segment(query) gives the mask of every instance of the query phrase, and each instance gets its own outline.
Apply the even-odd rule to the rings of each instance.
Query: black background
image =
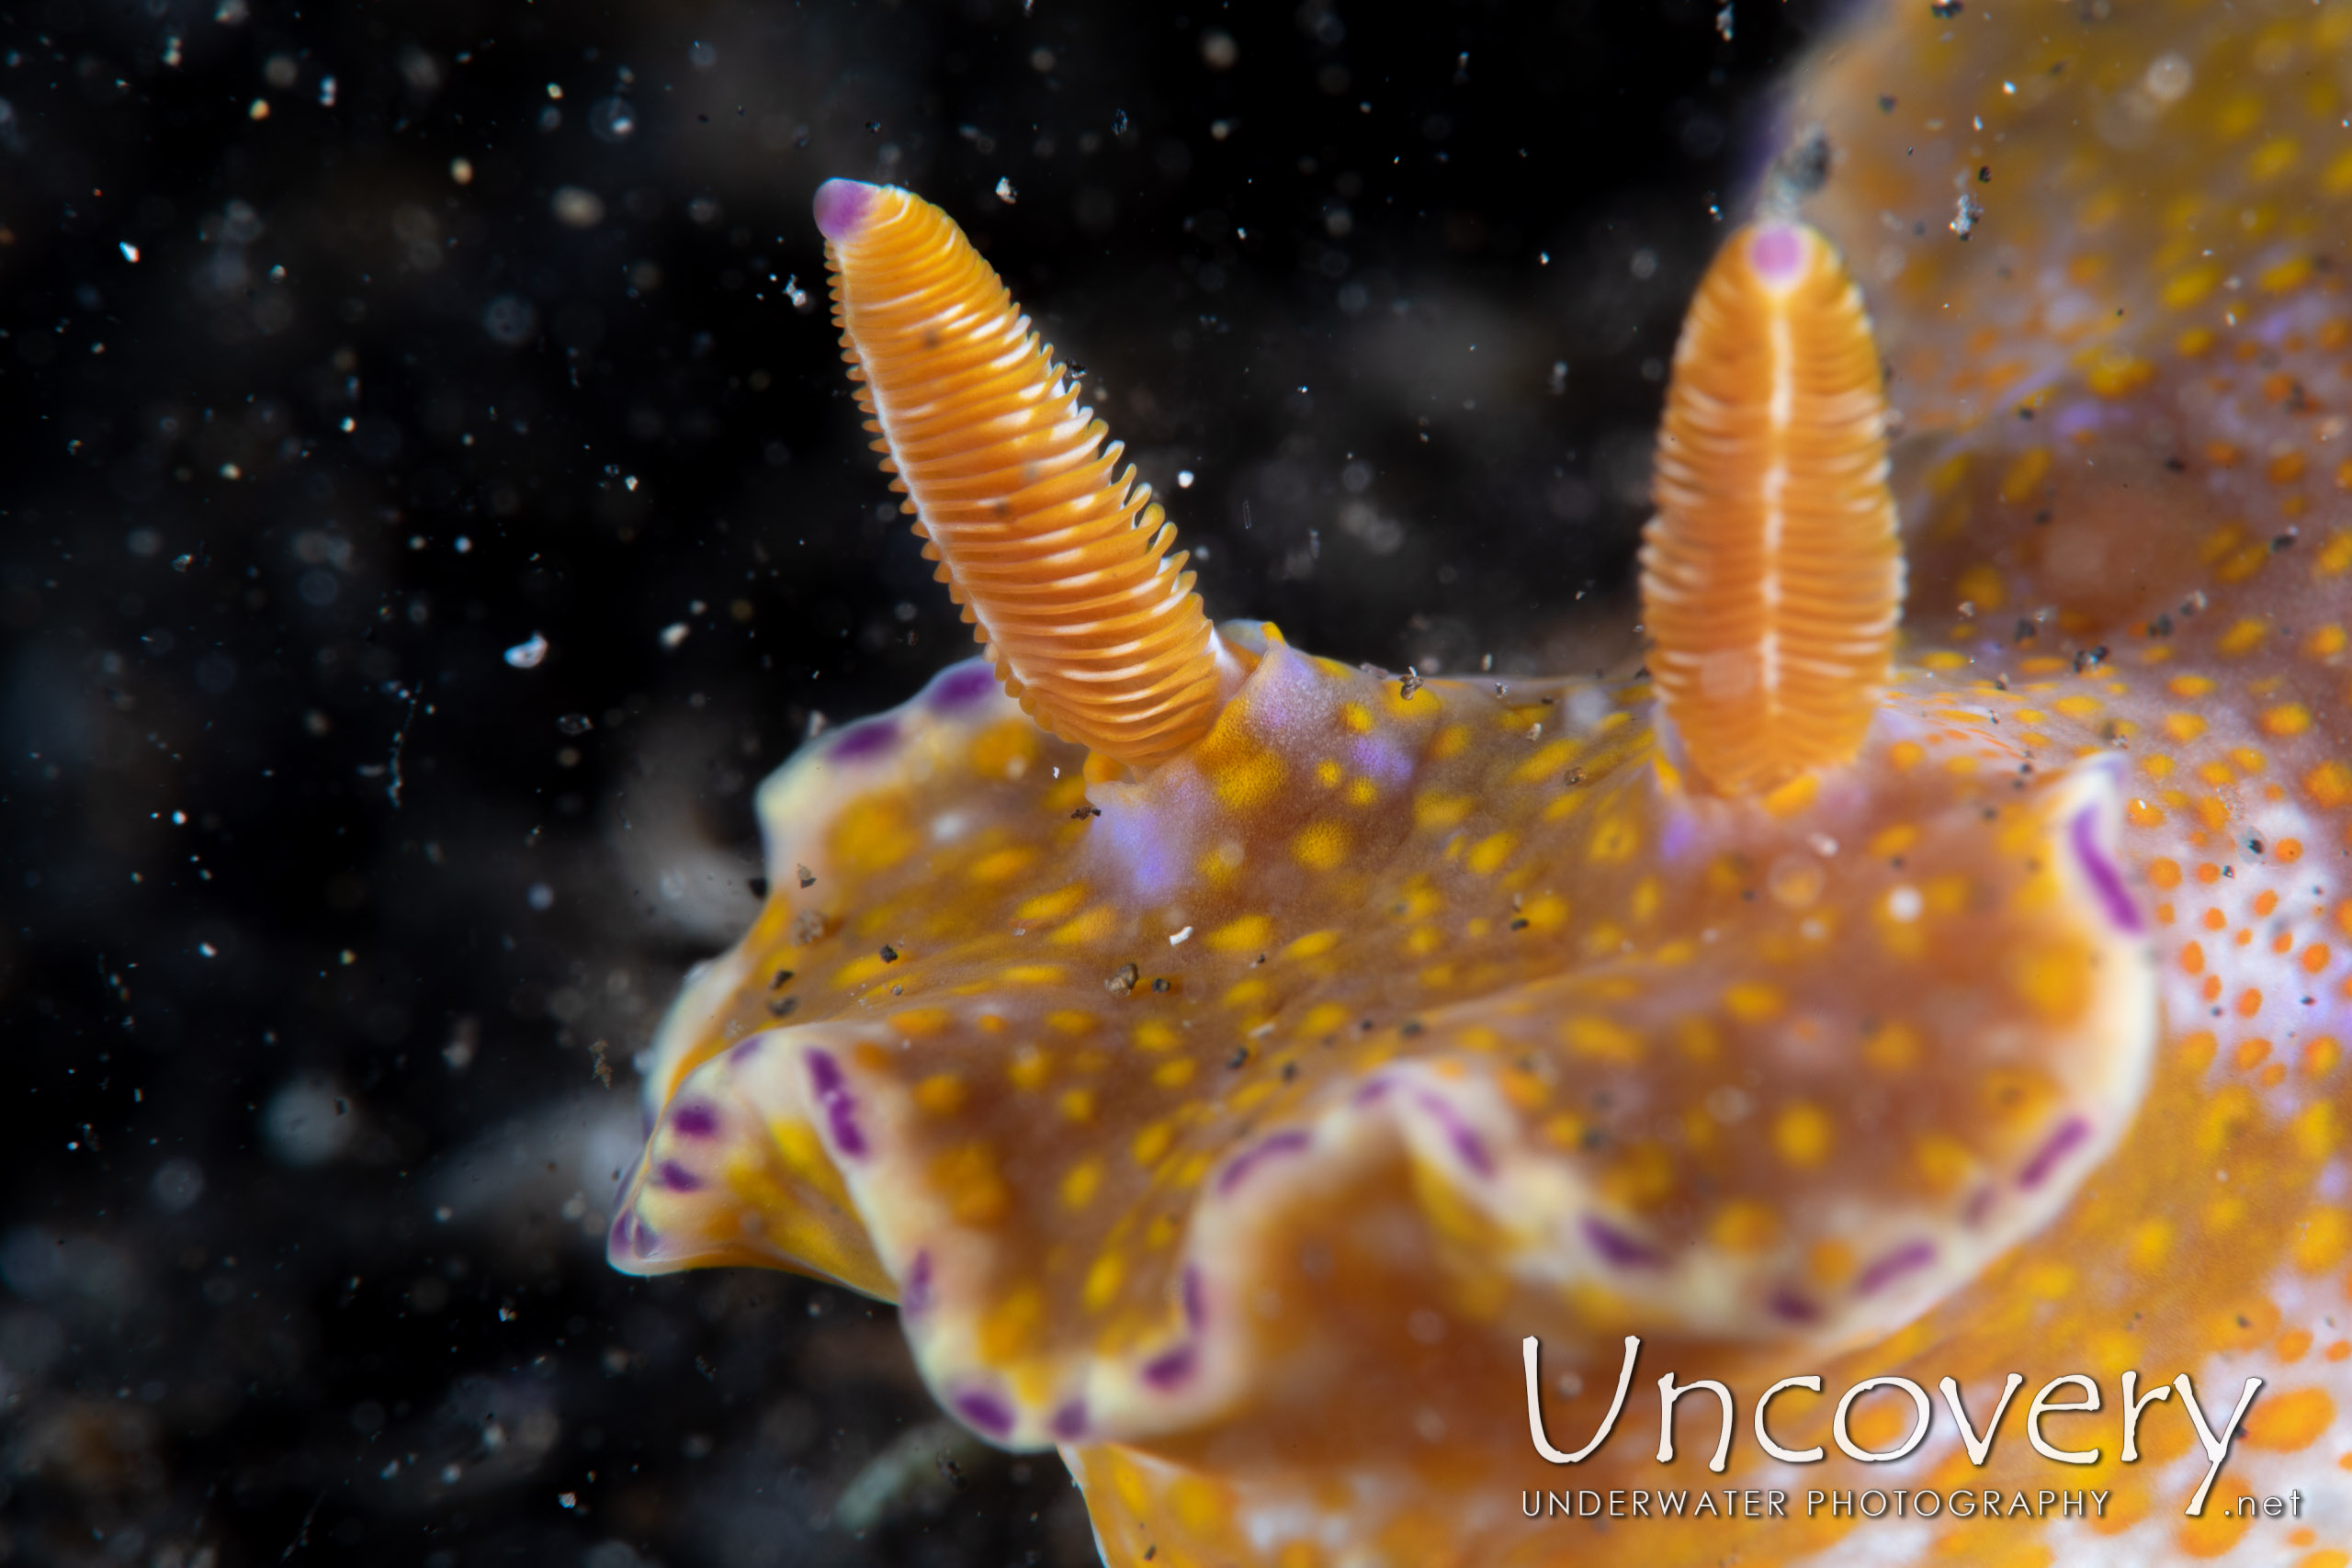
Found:
[[[995,1455],[937,1422],[884,1307],[797,1278],[741,1272],[632,1282],[602,1263],[605,1205],[638,1129],[631,1065],[683,971],[750,919],[758,862],[749,791],[808,728],[889,706],[970,646],[864,452],[827,320],[809,193],[831,174],[908,183],[961,220],[1068,357],[1193,545],[1212,614],[1272,617],[1300,647],[1423,671],[1631,665],[1628,579],[1655,413],[1682,299],[1778,135],[1768,89],[1823,9],[1739,0],[1728,42],[1711,6],[1577,0],[1545,7],[957,5],[512,6],[53,0],[0,7],[0,636],[6,636],[0,1018],[11,1127],[0,1153],[0,1561],[146,1564],[1090,1562],[1083,1515],[1057,1459]],[[501,657],[538,634],[535,669]]]

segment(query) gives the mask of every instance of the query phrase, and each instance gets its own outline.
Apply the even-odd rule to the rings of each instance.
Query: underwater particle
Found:
[[[662,629],[658,636],[658,639],[664,651],[673,651],[684,642],[690,634],[691,629],[687,623],[682,621],[673,623]]]
[[[151,1192],[157,1206],[167,1214],[180,1214],[193,1205],[201,1195],[205,1183],[202,1168],[193,1159],[175,1157],[160,1166],[151,1181]]]
[[[1984,212],[1983,205],[1970,192],[1962,191],[1956,198],[1954,215],[1948,226],[1951,231],[1963,242],[1969,239],[1974,228],[1981,220]]]
[[[1140,980],[1139,967],[1134,962],[1124,964],[1103,982],[1106,990],[1114,995],[1127,995],[1132,993]]]
[[[534,631],[526,641],[510,647],[503,651],[503,658],[510,667],[521,670],[537,668],[544,660],[550,646],[540,633]]]
[[[603,220],[605,209],[604,199],[594,191],[572,184],[558,186],[550,199],[550,211],[560,223],[567,227],[582,230],[594,228]]]
[[[796,876],[799,886],[804,888],[814,886],[817,880],[815,875],[806,864],[795,864]],[[781,973],[783,979],[789,979],[790,971],[785,971]]]
[[[1231,34],[1220,29],[1212,29],[1202,36],[1199,49],[1204,62],[1211,70],[1221,72],[1232,69],[1238,62],[1238,43]]]
[[[353,1136],[355,1119],[347,1113],[347,1102],[338,1097],[330,1083],[318,1077],[288,1082],[267,1103],[262,1114],[264,1138],[271,1152],[284,1163],[300,1167],[322,1166],[342,1153]]]
[[[552,889],[547,883],[533,883],[526,891],[526,905],[535,911],[543,912],[552,908],[555,898]]]
[[[1009,177],[1001,176],[994,188],[994,193],[1000,201],[1008,206],[1017,204],[1017,191]]]
[[[493,341],[504,346],[516,346],[530,341],[537,334],[537,316],[536,305],[524,297],[509,293],[497,296],[485,307],[482,317],[483,330]]]
[[[633,105],[624,98],[611,96],[601,100],[590,109],[589,127],[592,134],[604,142],[616,144],[628,141],[638,129],[638,118]]]
[[[560,733],[569,737],[576,737],[586,733],[594,728],[594,722],[587,714],[575,712],[563,715],[557,719],[556,724]]]

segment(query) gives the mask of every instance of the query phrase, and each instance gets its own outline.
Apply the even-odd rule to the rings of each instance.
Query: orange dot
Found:
[[[2290,1362],[2298,1360],[2310,1350],[2314,1337],[2307,1330],[2296,1328],[2280,1337],[2277,1346],[2277,1354],[2281,1360]]]
[[[2255,914],[2258,917],[2267,917],[2276,908],[2278,899],[2277,892],[2266,889],[2256,897],[2253,907]]]
[[[2208,975],[2200,989],[2200,996],[2207,1003],[2218,1000],[2222,994],[2222,983],[2218,975]]]
[[[2244,1422],[2245,1441],[2252,1448],[2281,1451],[2296,1451],[2310,1445],[2327,1430],[2335,1417],[2335,1403],[2324,1388],[2299,1389],[2256,1401]]]
[[[2352,1358],[2352,1340],[2340,1339],[2330,1344],[2324,1353],[2327,1359],[2331,1361],[2342,1361]]]
[[[2262,1005],[2262,994],[2258,988],[2249,987],[2242,992],[2235,1004],[2235,1010],[2240,1017],[2251,1018],[2259,1011]]]
[[[2178,962],[2184,973],[2194,976],[2203,971],[2205,959],[2201,944],[2193,941],[2184,945]]]
[[[2332,1071],[2341,1059],[2342,1052],[2338,1043],[2333,1036],[2321,1036],[2308,1043],[2302,1054],[2302,1066],[2307,1075],[2315,1077],[2324,1076]]]
[[[2154,886],[2160,889],[2168,890],[2178,886],[2182,878],[2180,867],[2177,862],[2167,856],[2154,860],[2150,866],[2150,877]]]
[[[2290,838],[2278,840],[2272,846],[2274,858],[2282,863],[2292,863],[2300,859],[2303,852],[2303,847],[2300,840]]]
[[[2251,1037],[2240,1043],[2233,1055],[2234,1065],[2241,1070],[2249,1069],[2266,1060],[2271,1049],[2271,1042],[2259,1037]]]
[[[2301,966],[2308,973],[2316,975],[2322,972],[2328,966],[2331,957],[2331,950],[2326,944],[2314,942],[2306,947],[2301,956]]]
[[[2165,814],[2159,808],[2142,799],[2134,799],[2127,807],[2127,817],[2133,825],[2141,827],[2154,827],[2163,825],[2166,818]]]
[[[2201,863],[2196,869],[2196,876],[2199,882],[2210,885],[2218,882],[2221,876],[2221,868],[2216,863]]]
[[[2201,923],[2205,930],[2219,931],[2226,928],[2226,919],[2222,911],[2217,908],[2209,908],[2201,918]]]

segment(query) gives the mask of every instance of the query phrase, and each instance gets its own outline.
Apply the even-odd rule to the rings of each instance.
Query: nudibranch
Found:
[[[1713,260],[1676,350],[1642,568],[1649,667],[1632,682],[1419,680],[1305,655],[1266,624],[1208,622],[1166,520],[997,278],[942,212],[904,191],[832,180],[817,196],[845,355],[886,470],[984,649],[900,709],[813,739],[759,794],[772,893],[744,941],[694,974],[655,1042],[646,1145],[610,1234],[618,1268],[785,1267],[891,1300],[940,1402],[994,1443],[1062,1450],[1111,1564],[1265,1565],[1772,1561],[2154,1562],[2230,1556],[2343,1567],[2352,1539],[2352,1077],[2341,1048],[2352,1012],[2352,536],[2334,491],[2352,488],[2352,313],[2329,234],[2352,209],[2346,6],[2023,6],[1893,8],[1799,78],[1838,161],[1805,215],[1770,203]],[[1753,1515],[1743,1493],[1970,1488],[2030,1518]],[[1526,1495],[1671,1487],[1711,1499],[1678,1518],[1527,1517]],[[2001,1402],[2009,1373],[2123,1389],[2134,1410],[2041,1416]],[[1886,1385],[1832,1422],[1840,1389],[1896,1376],[1963,1397],[1987,1449]],[[1712,1393],[1685,1402],[1667,1463],[1655,1372],[1736,1390],[1740,1423],[1720,1449]],[[1610,1442],[1555,1464],[1601,1425],[1634,1337],[1645,1369]],[[2235,1443],[2208,1506],[2184,1510],[2211,1472],[2209,1421]],[[2233,1500],[2294,1488],[2300,1517],[2275,1520]],[[2056,1486],[2101,1494],[2095,1517],[2033,1502]]]

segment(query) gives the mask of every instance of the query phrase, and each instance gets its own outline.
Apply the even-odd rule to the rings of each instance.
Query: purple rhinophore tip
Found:
[[[673,1130],[682,1136],[693,1138],[708,1137],[716,1132],[718,1124],[716,1111],[707,1104],[695,1102],[681,1106],[672,1111],[671,1120]]]
[[[1088,1429],[1087,1411],[1084,1400],[1079,1399],[1065,1404],[1056,1411],[1051,1419],[1051,1429],[1056,1438],[1065,1442],[1075,1441],[1083,1437]]]
[[[667,1190],[678,1192],[693,1192],[700,1190],[705,1183],[695,1173],[674,1161],[664,1161],[656,1171],[658,1184]]]
[[[1804,246],[1801,233],[1792,226],[1772,222],[1758,229],[1749,243],[1749,259],[1758,275],[1770,284],[1783,285],[1794,281],[1804,268]]]
[[[830,241],[842,241],[862,225],[879,189],[876,185],[835,177],[821,184],[815,194],[813,208],[814,219],[822,235]]]

